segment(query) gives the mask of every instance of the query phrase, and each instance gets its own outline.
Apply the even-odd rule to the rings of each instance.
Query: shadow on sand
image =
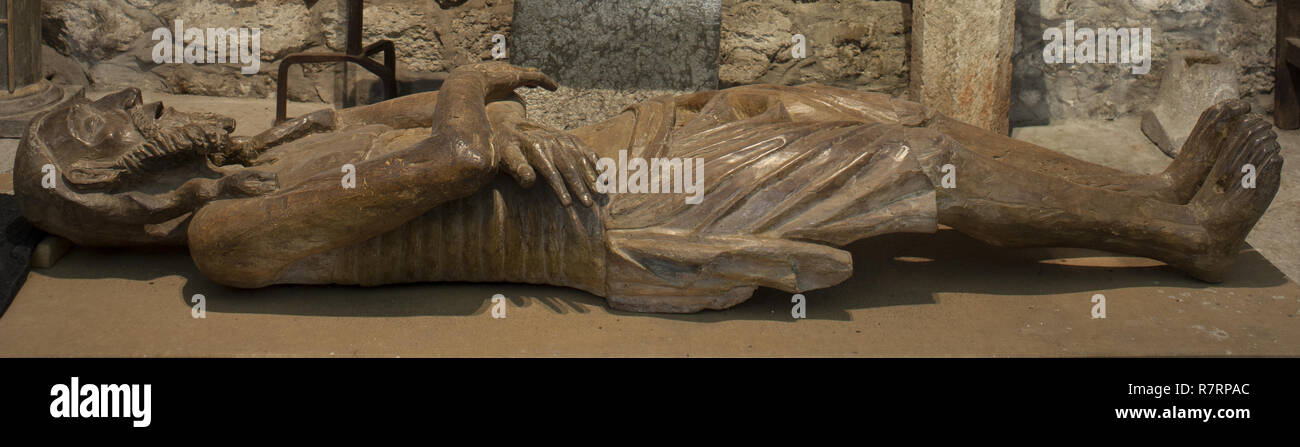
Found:
[[[806,292],[808,319],[850,320],[849,310],[878,307],[935,304],[940,293],[961,293],[1015,296],[1067,294],[1152,286],[1168,289],[1221,289],[1274,287],[1288,282],[1287,277],[1252,248],[1246,247],[1224,284],[1203,283],[1154,261],[1083,249],[1007,249],[989,246],[955,231],[944,230],[934,234],[893,234],[861,241],[847,247],[853,255],[856,273],[842,285]],[[512,307],[542,306],[557,314],[611,313],[632,318],[661,318],[685,321],[765,320],[790,322],[791,294],[760,288],[750,300],[725,311],[707,311],[690,315],[629,313],[609,309],[602,298],[578,290],[560,287],[502,283],[428,283],[365,287],[343,286],[276,286],[259,289],[234,289],[211,282],[199,273],[183,249],[157,252],[103,250],[78,248],[53,267],[36,271],[45,276],[70,279],[119,278],[146,282],[175,274],[187,280],[176,298],[189,306],[192,295],[204,294],[208,312],[321,316],[386,317],[441,315],[448,316],[480,315],[489,311],[493,294],[504,294]]]

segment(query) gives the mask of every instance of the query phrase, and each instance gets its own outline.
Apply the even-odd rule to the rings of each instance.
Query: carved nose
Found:
[[[159,101],[160,102],[155,102],[144,105],[144,110],[147,115],[155,119],[161,118],[164,110],[163,104]]]
[[[137,88],[132,87],[104,97],[95,102],[96,105],[106,108],[121,108],[123,109],[133,107],[142,103],[142,92]]]

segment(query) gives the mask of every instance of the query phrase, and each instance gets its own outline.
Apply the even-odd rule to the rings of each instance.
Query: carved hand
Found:
[[[484,94],[487,102],[503,99],[510,95],[516,89],[521,87],[542,88],[554,92],[558,87],[556,82],[535,68],[517,67],[504,62],[495,61],[467,65],[456,68],[453,72],[476,73],[483,78]]]
[[[250,197],[264,195],[274,192],[279,188],[278,179],[274,173],[252,169],[242,169],[220,179],[221,197],[228,198]]]
[[[585,206],[592,206],[597,172],[595,168],[597,157],[581,140],[565,132],[526,121],[519,115],[510,114],[500,118],[490,110],[494,124],[493,144],[499,152],[500,168],[505,170],[522,186],[526,188],[533,186],[538,170],[564,206],[570,206],[574,197]]]
[[[512,93],[518,87],[540,87],[555,91],[557,84],[537,69],[517,67],[502,62],[489,62],[464,66],[455,69],[440,94],[438,107],[444,113],[435,112],[435,136],[470,142],[466,147],[473,149],[478,141],[490,141],[492,168],[507,171],[523,187],[532,187],[539,171],[564,206],[570,206],[575,199],[587,206],[591,206],[596,175],[594,154],[579,140],[564,132],[525,121],[523,106]],[[486,102],[495,99],[514,99],[509,101]],[[485,114],[471,113],[472,110],[485,110]],[[487,122],[480,124],[479,119]]]
[[[265,195],[276,191],[279,187],[277,176],[273,173],[252,169],[226,167],[221,171],[224,175],[220,179],[200,178],[192,179],[175,192],[183,196],[189,196],[187,201],[192,209],[214,200],[251,197]]]

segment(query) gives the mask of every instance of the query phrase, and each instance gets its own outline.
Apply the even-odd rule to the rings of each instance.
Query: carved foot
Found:
[[[1215,105],[1204,111],[1180,151],[1176,159],[1162,175],[1166,178],[1167,184],[1164,197],[1171,197],[1176,203],[1185,204],[1191,200],[1230,143],[1230,139],[1236,135],[1243,122],[1251,117],[1249,104],[1240,100],[1228,100]]]
[[[1238,115],[1227,127],[1225,143],[1221,154],[1201,187],[1189,204],[1193,208],[1198,221],[1204,229],[1209,241],[1204,251],[1176,264],[1198,279],[1210,282],[1219,282],[1234,260],[1250,231],[1268,207],[1278,189],[1283,160],[1275,134],[1268,123],[1252,115]]]

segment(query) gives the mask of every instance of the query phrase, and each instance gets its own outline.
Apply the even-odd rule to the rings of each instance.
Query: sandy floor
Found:
[[[1033,356],[1300,355],[1300,288],[1264,256],[1296,275],[1296,187],[1285,179],[1283,191],[1250,240],[1261,252],[1248,248],[1225,284],[1210,285],[1187,278],[1152,261],[1091,251],[1058,249],[996,250],[950,230],[934,235],[890,235],[851,246],[857,271],[849,281],[836,287],[807,293],[807,319],[793,319],[789,294],[763,289],[750,301],[728,311],[681,315],[634,314],[612,311],[597,297],[570,289],[507,284],[425,284],[381,287],[276,287],[252,291],[221,287],[200,276],[184,252],[150,253],[75,249],[55,267],[34,271],[0,323],[0,356],[638,356]],[[1120,122],[1019,129],[1016,136],[1095,161],[1151,172],[1167,161],[1143,140],[1133,144],[1136,124]],[[147,94],[183,109],[193,105],[239,117],[242,133],[253,133],[270,124],[270,100],[222,100]],[[492,318],[493,294],[506,295],[506,319]],[[191,300],[198,293],[205,297],[206,319],[192,318]],[[1105,296],[1106,319],[1093,319],[1093,296]],[[1289,158],[1300,161],[1300,138],[1288,132]],[[296,104],[289,110],[293,115],[321,106]],[[1290,163],[1286,176],[1293,180],[1298,163]]]

